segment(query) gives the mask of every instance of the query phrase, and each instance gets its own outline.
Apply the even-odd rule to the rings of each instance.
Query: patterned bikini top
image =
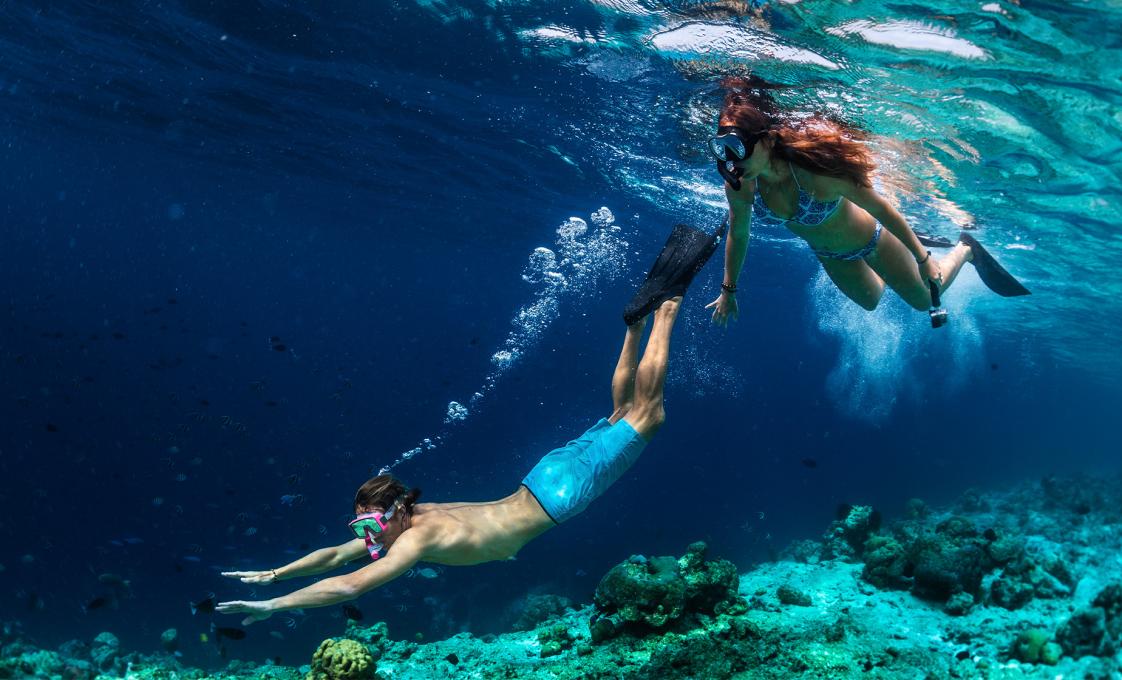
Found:
[[[765,203],[760,193],[756,194],[753,206],[753,222],[762,227],[785,227],[790,221],[807,226],[818,226],[828,219],[837,209],[841,202],[841,198],[831,202],[819,202],[808,192],[803,190],[790,162],[788,164],[796,184],[798,194],[795,214],[790,218],[783,218],[775,214]]]

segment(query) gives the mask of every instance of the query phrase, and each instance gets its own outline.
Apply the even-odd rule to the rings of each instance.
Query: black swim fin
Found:
[[[953,247],[954,243],[945,237],[937,236],[917,231],[914,231],[920,243],[926,247],[947,248]]]
[[[1006,297],[1027,295],[1031,292],[1025,287],[995,260],[975,238],[966,232],[962,232],[958,240],[970,247],[973,256],[972,263],[984,284],[997,294]]]
[[[715,233],[709,234],[699,229],[682,224],[676,225],[662,250],[656,259],[643,284],[625,308],[623,318],[626,325],[632,325],[656,309],[664,301],[684,294],[695,276],[709,260],[727,229],[727,220]]]

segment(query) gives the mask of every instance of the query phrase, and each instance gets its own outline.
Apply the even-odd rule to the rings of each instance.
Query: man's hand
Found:
[[[271,601],[230,601],[219,603],[216,607],[216,612],[226,614],[233,614],[244,613],[249,614],[242,620],[241,625],[246,626],[256,622],[264,620],[270,617],[275,611]]]
[[[275,570],[267,570],[265,571],[240,571],[222,572],[223,576],[239,579],[242,583],[253,584],[267,585],[275,582],[277,578]]]

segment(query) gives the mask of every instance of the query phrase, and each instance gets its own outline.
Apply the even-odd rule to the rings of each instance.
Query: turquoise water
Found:
[[[975,485],[999,485],[1070,466],[1098,474],[1117,462],[1113,417],[1122,401],[1119,198],[1122,139],[1122,8],[1119,3],[609,2],[256,3],[229,7],[188,0],[168,3],[6,3],[0,10],[0,159],[3,163],[0,366],[7,417],[0,428],[0,472],[23,483],[0,492],[0,568],[13,585],[0,610],[52,645],[112,628],[132,649],[155,647],[153,634],[172,624],[196,637],[210,622],[188,617],[187,601],[246,594],[215,575],[221,568],[260,568],[346,535],[347,502],[364,477],[388,464],[436,501],[502,497],[540,456],[605,415],[609,374],[621,334],[617,312],[676,221],[711,227],[725,208],[721,185],[704,150],[720,105],[719,77],[749,73],[786,86],[779,100],[801,110],[827,110],[869,129],[880,170],[876,182],[918,229],[950,238],[968,226],[1034,294],[1010,301],[989,293],[968,266],[945,300],[953,322],[939,332],[890,294],[874,313],[863,313],[830,285],[803,243],[784,231],[754,230],[737,326],[713,329],[701,307],[716,293],[716,267],[699,276],[679,324],[668,390],[669,425],[627,479],[589,510],[590,531],[567,527],[536,542],[510,571],[492,565],[390,586],[367,605],[404,634],[499,630],[505,602],[478,595],[498,582],[515,595],[543,586],[586,600],[598,575],[631,552],[681,554],[675,537],[702,538],[742,567],[773,555],[789,541],[822,532],[839,502],[874,503],[890,514],[912,495],[938,502]],[[284,639],[300,661],[341,625],[341,613],[322,611],[276,624],[233,652],[264,659]],[[702,489],[720,513],[706,529],[648,521],[669,489]],[[132,582],[137,596],[91,613],[81,607],[104,590],[95,577],[108,571]],[[107,523],[76,536],[58,509],[76,490]],[[186,650],[191,663],[217,664],[213,645]],[[90,557],[74,576],[73,554]],[[944,448],[946,433],[971,428]]]
[[[807,2],[772,3],[758,10],[736,2],[671,5],[598,2],[607,31],[580,39],[603,48],[583,58],[589,72],[641,97],[644,65],[653,58],[671,59],[684,76],[676,91],[656,93],[653,108],[622,117],[608,107],[610,120],[595,128],[595,138],[634,125],[648,133],[678,136],[683,154],[647,159],[650,166],[639,166],[629,156],[612,158],[611,171],[635,185],[651,178],[650,165],[668,175],[647,194],[655,201],[689,203],[701,197],[719,206],[719,188],[698,165],[701,143],[713,121],[713,102],[702,85],[720,73],[749,71],[768,80],[797,86],[780,99],[798,108],[827,110],[861,123],[876,134],[873,143],[881,163],[883,188],[898,200],[913,227],[954,238],[961,228],[979,228],[1001,257],[1035,292],[1030,302],[1018,305],[982,294],[971,300],[970,312],[1043,350],[1041,360],[1057,362],[1109,383],[1122,378],[1122,364],[1107,337],[1116,337],[1122,288],[1114,272],[1122,254],[1118,181],[1122,160],[1122,53],[1118,40],[1122,11],[1118,3],[1042,3],[980,2],[924,4]],[[764,238],[788,241],[786,234],[763,234]],[[538,46],[562,43],[541,37]],[[779,247],[803,248],[794,240]]]

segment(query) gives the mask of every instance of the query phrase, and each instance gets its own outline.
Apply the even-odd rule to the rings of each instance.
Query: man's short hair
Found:
[[[354,502],[355,512],[363,512],[370,511],[374,508],[385,510],[396,501],[400,502],[408,512],[412,512],[414,504],[421,494],[421,489],[410,489],[402,482],[391,474],[382,474],[367,480],[357,491]]]

